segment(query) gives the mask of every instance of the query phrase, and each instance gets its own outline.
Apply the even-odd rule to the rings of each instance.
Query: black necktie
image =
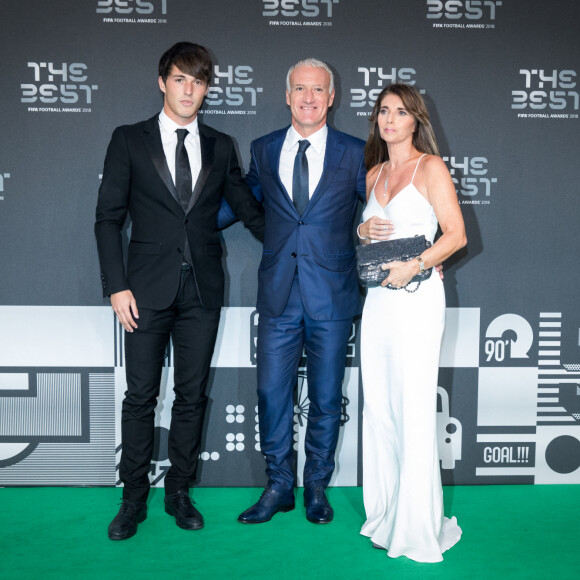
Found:
[[[192,180],[190,164],[184,141],[188,133],[188,129],[176,129],[178,140],[176,148],[175,171],[175,184],[183,210],[187,212],[192,193]]]
[[[309,184],[308,163],[306,155],[306,150],[310,145],[309,140],[300,140],[299,147],[294,162],[292,190],[293,202],[299,214],[303,214],[309,202]]]

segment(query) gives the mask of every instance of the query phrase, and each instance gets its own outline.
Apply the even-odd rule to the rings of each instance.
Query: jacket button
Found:
[[[177,248],[177,250],[179,254],[183,253],[183,250],[181,248]]]
[[[186,225],[189,221],[189,219],[188,218],[184,218],[184,223],[186,223]]]
[[[297,256],[296,252],[292,252],[291,256],[294,258],[298,257]]]

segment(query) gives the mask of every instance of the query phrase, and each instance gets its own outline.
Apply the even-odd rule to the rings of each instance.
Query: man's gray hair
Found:
[[[308,58],[298,61],[295,65],[291,66],[288,72],[286,80],[286,88],[289,93],[290,91],[290,75],[296,68],[303,67],[323,68],[330,76],[329,93],[332,93],[334,90],[334,76],[332,71],[325,62],[314,58]]]

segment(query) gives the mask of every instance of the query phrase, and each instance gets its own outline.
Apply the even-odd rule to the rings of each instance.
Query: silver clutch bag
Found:
[[[381,269],[382,264],[398,261],[409,261],[414,259],[418,256],[427,248],[431,246],[431,242],[425,239],[425,235],[416,235],[418,236],[390,240],[364,245],[358,245],[356,249],[357,255],[357,267],[360,284],[365,287],[378,287],[388,276],[390,271]],[[431,276],[432,268],[429,268],[413,277],[409,284],[426,280]]]

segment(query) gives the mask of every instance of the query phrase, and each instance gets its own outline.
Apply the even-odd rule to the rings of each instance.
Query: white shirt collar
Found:
[[[310,145],[319,155],[325,150],[328,131],[328,126],[325,124],[322,128],[306,138],[310,143]],[[298,142],[305,139],[297,132],[293,126],[290,126],[286,139],[286,144],[289,150],[291,150],[298,147]]]
[[[177,123],[168,117],[166,113],[162,110],[159,116],[159,123],[168,134],[173,134],[178,129],[187,129],[189,133],[195,136],[199,134],[198,123],[198,116],[189,124],[185,126],[178,125]]]

